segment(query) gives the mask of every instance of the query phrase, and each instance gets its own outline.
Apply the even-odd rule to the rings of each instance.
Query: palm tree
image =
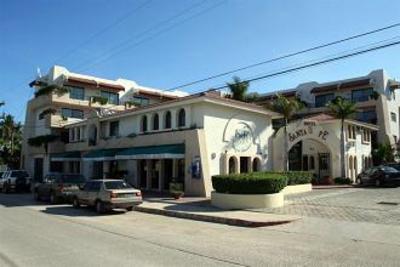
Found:
[[[248,81],[240,81],[242,80],[238,77],[237,76],[233,77],[233,82],[231,83],[227,83],[227,85],[230,90],[232,94],[232,98],[236,100],[243,101],[247,100],[246,99],[249,83]]]
[[[344,121],[356,112],[356,108],[354,103],[343,98],[344,97],[338,96],[333,100],[328,103],[327,106],[332,114],[338,119],[340,119],[341,123],[341,133],[340,137],[341,145],[340,149],[341,155],[341,175],[344,179],[345,175],[345,155],[344,132]]]
[[[271,109],[276,112],[280,113],[283,115],[284,123],[283,122],[284,130],[284,170],[287,171],[289,170],[288,157],[288,149],[287,130],[287,126],[289,121],[296,112],[303,108],[304,104],[297,99],[296,98],[290,99],[283,96],[279,94],[277,94],[275,99],[269,104],[268,103],[267,108]]]
[[[2,144],[3,142],[3,147],[7,148],[10,152],[11,157],[13,157],[17,146],[20,144],[22,133],[21,134],[21,129],[22,127],[20,123],[16,123],[13,116],[9,114],[5,115],[0,123],[1,138]]]

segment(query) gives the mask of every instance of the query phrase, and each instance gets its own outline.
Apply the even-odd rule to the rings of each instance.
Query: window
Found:
[[[165,115],[164,126],[165,129],[170,129],[172,127],[171,122],[171,112],[169,111],[167,111]]]
[[[101,96],[108,99],[108,103],[111,104],[115,105],[119,105],[119,95],[116,93],[105,91],[101,91]]]
[[[331,93],[329,94],[319,95],[315,96],[315,107],[323,107],[335,98],[333,93]]]
[[[362,141],[365,142],[370,142],[371,140],[370,132],[369,130],[364,128],[362,132],[363,133],[362,136]]]
[[[396,135],[393,135],[394,141],[396,144],[398,141],[398,139]]]
[[[63,118],[74,118],[83,119],[84,115],[83,111],[81,110],[76,109],[62,108],[61,114]]]
[[[356,139],[355,134],[355,127],[351,125],[348,125],[348,139]]]
[[[144,115],[141,120],[141,125],[140,130],[141,128],[141,132],[147,132],[147,117],[148,116]]]
[[[153,117],[153,124],[152,129],[155,130],[159,130],[159,116],[158,114],[154,114]]]
[[[230,157],[228,163],[228,170],[229,174],[236,173],[236,161],[234,157]]]
[[[84,88],[78,87],[67,87],[69,90],[69,95],[71,99],[73,99],[84,100],[85,96],[84,92]]]
[[[356,119],[357,120],[368,123],[376,124],[377,122],[377,113],[374,111],[376,110],[365,110],[367,111],[357,112],[355,117]]]
[[[362,89],[352,90],[352,94],[351,98],[352,102],[361,102],[370,100],[370,98],[373,92],[373,89],[371,88],[366,88]]]
[[[145,106],[149,105],[150,100],[149,99],[149,98],[142,96],[133,96],[132,101],[135,105],[141,106]]]
[[[391,112],[391,119],[394,123],[395,122],[397,121],[396,114],[397,113]]]
[[[111,123],[110,121],[109,136],[119,136],[119,121],[112,121]]]
[[[185,111],[183,108],[179,110],[178,115],[178,127],[184,127],[186,123],[186,116]]]

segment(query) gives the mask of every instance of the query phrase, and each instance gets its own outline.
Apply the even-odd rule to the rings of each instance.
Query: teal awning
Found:
[[[52,161],[80,161],[81,159],[81,155],[79,151],[72,151],[68,152],[58,153],[51,154],[50,158],[51,160]]]
[[[115,159],[163,159],[169,158],[169,159],[173,158],[177,159],[178,158],[184,158],[185,154],[185,144],[169,144],[171,145],[166,145],[146,146],[127,148],[120,151],[115,154]]]
[[[98,150],[93,150],[83,155],[83,159],[86,161],[97,161],[114,160],[115,158],[116,153],[122,150],[123,149],[100,149]]]

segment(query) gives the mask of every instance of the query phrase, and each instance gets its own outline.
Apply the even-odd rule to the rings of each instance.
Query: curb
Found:
[[[294,221],[298,219],[289,220],[263,221],[252,221],[248,220],[231,218],[212,216],[213,215],[198,214],[183,212],[160,209],[150,208],[146,207],[136,206],[134,209],[135,211],[154,214],[172,217],[194,220],[199,221],[216,223],[225,224],[234,226],[249,227],[253,227],[253,228],[257,227],[272,226],[289,223]]]

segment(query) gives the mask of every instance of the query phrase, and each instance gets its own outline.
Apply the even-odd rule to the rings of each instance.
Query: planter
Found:
[[[232,194],[218,193],[214,191],[211,194],[211,204],[214,206],[219,208],[232,210],[233,209],[243,209],[266,208],[273,208],[282,207],[284,203],[284,196],[281,192],[273,194]]]
[[[290,185],[289,185],[284,188],[281,192],[285,195],[295,194],[300,193],[308,192],[312,191],[312,184],[310,183],[306,184]]]
[[[176,199],[176,200],[181,198],[182,196],[183,198],[184,193],[182,192],[170,192],[171,196],[175,199]]]

